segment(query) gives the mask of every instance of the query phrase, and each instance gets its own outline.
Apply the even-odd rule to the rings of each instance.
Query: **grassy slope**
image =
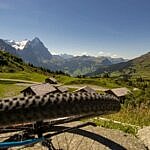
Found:
[[[122,109],[119,113],[106,116],[105,117],[110,119],[122,122],[124,122],[135,125],[143,127],[144,126],[150,126],[150,109],[148,108],[143,109],[141,108],[129,109],[122,107]]]
[[[29,71],[28,72],[26,71],[18,71],[20,72],[10,73],[0,73],[0,78],[9,79],[16,79],[25,80],[39,82],[43,82],[44,80],[47,76],[43,74],[38,73]]]
[[[0,98],[9,97],[15,96],[21,93],[19,92],[25,88],[25,86],[19,86],[15,84],[18,82],[14,82],[10,81],[12,82],[8,81],[0,81]]]
[[[147,78],[150,78],[150,52],[146,54],[141,56],[142,57],[139,57],[133,60],[133,66],[135,69],[136,70],[135,75],[139,75]]]
[[[140,76],[144,78],[146,78],[150,79],[150,52],[146,54],[134,59],[127,62],[120,63],[105,67],[102,68],[102,67],[98,69],[94,72],[88,75],[94,76],[95,75],[99,75],[105,72],[110,72],[114,74],[114,72],[118,74],[119,75],[123,73],[129,74],[130,73],[133,77]]]
[[[40,82],[45,81],[43,80],[47,77],[45,75],[37,73],[31,72],[33,73],[27,72],[23,71],[25,72],[9,73],[0,73],[0,78],[9,79],[18,79],[32,81]],[[0,80],[0,98],[15,96],[21,93],[19,92],[24,89],[27,86],[17,85],[17,82],[4,81]]]
[[[63,75],[59,76],[60,75],[56,76],[57,80],[62,83],[66,85],[83,84],[91,85],[95,85],[103,87],[110,88],[120,87],[121,85],[116,84],[111,78],[78,78],[66,76],[61,76]]]
[[[15,79],[26,80],[30,81],[43,82],[46,77],[52,75],[49,73],[47,73],[38,68],[30,66],[24,63],[21,59],[11,55],[8,53],[1,51],[0,52],[0,78],[9,79]],[[20,85],[16,85],[16,82],[4,81],[0,80],[0,97],[8,97],[15,96],[19,94],[21,90],[22,90],[26,87]]]

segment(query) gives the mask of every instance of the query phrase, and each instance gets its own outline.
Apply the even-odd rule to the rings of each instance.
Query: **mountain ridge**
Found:
[[[140,76],[148,76],[146,77],[150,76],[150,52],[147,53],[142,55],[138,57],[133,59],[126,62],[122,62],[117,64],[109,65],[111,66],[106,66],[102,68],[99,68],[94,72],[87,74],[89,76],[96,76],[106,72],[112,73],[113,72],[120,71],[118,72],[129,74]]]

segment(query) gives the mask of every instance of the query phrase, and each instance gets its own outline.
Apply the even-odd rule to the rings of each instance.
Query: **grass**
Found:
[[[66,85],[78,84],[91,85],[95,85],[103,87],[110,88],[120,87],[121,86],[117,84],[110,78],[79,78],[71,77],[63,75],[55,75],[55,77],[58,81],[58,82],[63,84]],[[10,73],[0,73],[0,78],[11,79],[25,80],[39,82],[43,82],[47,76],[45,75],[34,72],[28,72],[20,71],[22,72]]]
[[[93,122],[97,124],[96,125],[107,128],[111,129],[115,129],[123,131],[123,132],[131,134],[136,135],[136,134],[138,130],[138,128],[136,127],[131,126],[127,125],[119,124],[120,123],[115,123],[112,121],[107,121],[99,119],[92,119]]]
[[[69,93],[70,92],[73,92],[78,89],[75,88],[68,88]]]
[[[120,86],[114,82],[113,81],[113,80],[106,78],[95,78],[97,79],[93,78],[85,78],[81,79],[77,79],[70,82],[65,83],[68,84],[82,84],[95,85],[107,88],[115,88]]]
[[[79,78],[64,76],[60,75],[62,76],[56,76],[57,80],[62,83],[66,85],[80,84],[95,85],[107,88],[114,88],[119,87],[121,86],[117,84],[110,78]]]
[[[91,120],[94,122],[99,126],[100,126],[112,129],[116,129],[121,130],[127,133],[136,134],[138,130],[138,127],[142,128],[144,126],[150,126],[150,110],[149,108],[145,109],[140,108],[132,109],[122,107],[121,111],[115,114],[105,115],[101,117],[111,120],[113,120],[118,121],[122,123],[130,124],[132,125],[124,125],[119,123],[115,123],[112,121],[108,121],[102,120],[97,117]]]
[[[59,82],[65,84],[69,83],[77,79],[78,78],[72,77],[71,77],[63,75],[56,75],[55,77],[58,81]]]
[[[23,80],[32,81],[39,82],[43,82],[47,76],[45,76],[45,75],[34,72],[30,72],[20,71],[21,72],[9,73],[0,73],[0,78],[7,79],[14,79]],[[15,84],[19,82],[11,81],[4,81],[0,80],[0,98],[9,97],[15,96],[21,93],[19,92],[25,88],[25,86],[23,86],[17,85]]]
[[[14,84],[17,82],[7,81],[0,81],[0,98],[12,97],[20,94],[20,91],[24,89],[25,87],[26,86],[21,86]]]
[[[39,82],[43,82],[47,76],[45,76],[45,75],[34,72],[30,72],[20,71],[22,72],[8,73],[0,73],[0,78],[11,79],[25,80]]]
[[[145,109],[147,108],[141,109],[143,108],[137,108],[133,109],[125,108],[123,107],[119,113],[118,111],[118,113],[105,116],[103,117],[107,117],[106,118],[122,122],[131,124],[136,125],[141,127],[146,126],[150,126],[150,110],[149,108]]]
[[[148,108],[134,108],[136,109],[122,107],[121,111],[115,114],[107,115],[102,117],[112,120],[118,121],[124,123],[126,123],[139,126],[141,127],[146,126],[150,126],[150,109]],[[122,86],[124,85],[119,85],[111,78],[79,78],[71,77],[63,75],[55,75],[55,77],[58,81],[58,82],[66,85],[79,84],[95,85],[107,88],[113,88]],[[25,72],[21,71],[23,72],[11,73],[0,73],[0,78],[11,79],[17,79],[26,80],[30,81],[43,82],[47,76],[34,72]],[[15,96],[21,93],[19,92],[25,88],[26,87],[16,85],[17,82],[11,81],[0,81],[0,96],[1,98]],[[93,120],[97,125],[113,129],[118,129],[123,131],[127,133],[130,133],[135,135],[137,131],[137,128],[131,126],[127,126],[115,123],[111,121],[105,121],[97,118]],[[73,88],[70,88],[69,91],[71,92],[77,89]],[[101,93],[101,90],[97,92]]]

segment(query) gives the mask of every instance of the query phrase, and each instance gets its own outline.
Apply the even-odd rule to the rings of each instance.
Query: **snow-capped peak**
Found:
[[[30,41],[26,39],[22,41],[6,40],[4,41],[6,42],[17,50],[23,50],[28,42]]]

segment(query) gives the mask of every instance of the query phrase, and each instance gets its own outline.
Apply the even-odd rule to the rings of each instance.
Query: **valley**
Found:
[[[28,86],[26,84],[45,82],[44,81],[46,77],[52,76],[56,78],[59,84],[63,85],[67,87],[72,91],[87,85],[94,89],[98,92],[103,93],[104,90],[109,89],[121,87],[126,87],[132,91],[132,94],[126,97],[126,101],[122,106],[122,110],[118,113],[113,115],[103,116],[107,118],[122,122],[140,126],[150,125],[149,119],[150,113],[149,108],[150,104],[149,93],[149,88],[150,84],[147,75],[147,78],[138,77],[132,74],[129,77],[123,72],[125,75],[120,76],[121,71],[119,74],[114,72],[107,74],[103,74],[99,76],[93,77],[81,77],[83,76],[76,77],[60,74],[52,72],[48,72],[45,70],[41,70],[41,68],[37,68],[26,64],[16,57],[4,52],[0,51],[1,53],[1,60],[5,61],[1,67],[0,79],[4,79],[0,81],[0,98],[15,96],[21,93],[19,92]],[[101,123],[104,126],[113,126],[115,125],[105,123],[100,121],[101,120],[96,120],[97,124]],[[127,127],[126,132],[134,133],[134,129],[131,129]],[[145,59],[143,61],[149,62]],[[135,87],[138,89],[134,91]],[[144,54],[144,58],[147,57]],[[140,60],[144,59],[139,58]],[[144,70],[148,72],[148,70]]]
[[[124,132],[129,133],[135,135],[137,134],[138,130],[144,126],[150,126],[150,91],[149,60],[150,52],[138,58],[129,61],[111,65],[107,67],[103,66],[103,71],[99,70],[99,69],[95,72],[93,72],[97,74],[83,75],[78,75],[77,77],[71,76],[60,71],[56,71],[56,72],[46,69],[42,67],[36,67],[31,64],[27,64],[19,58],[8,53],[4,51],[0,51],[0,98],[4,98],[11,97],[20,96],[22,90],[30,86],[39,83],[43,83],[47,77],[53,77],[57,80],[59,85],[62,85],[70,90],[68,92],[72,92],[82,87],[87,86],[95,90],[99,93],[104,93],[105,90],[110,89],[122,87],[128,88],[132,92],[126,96],[125,102],[122,106],[121,111],[115,114],[101,116],[102,118],[97,117],[89,119],[98,125],[106,128],[122,130]],[[84,56],[82,58],[86,58],[89,56]]]

